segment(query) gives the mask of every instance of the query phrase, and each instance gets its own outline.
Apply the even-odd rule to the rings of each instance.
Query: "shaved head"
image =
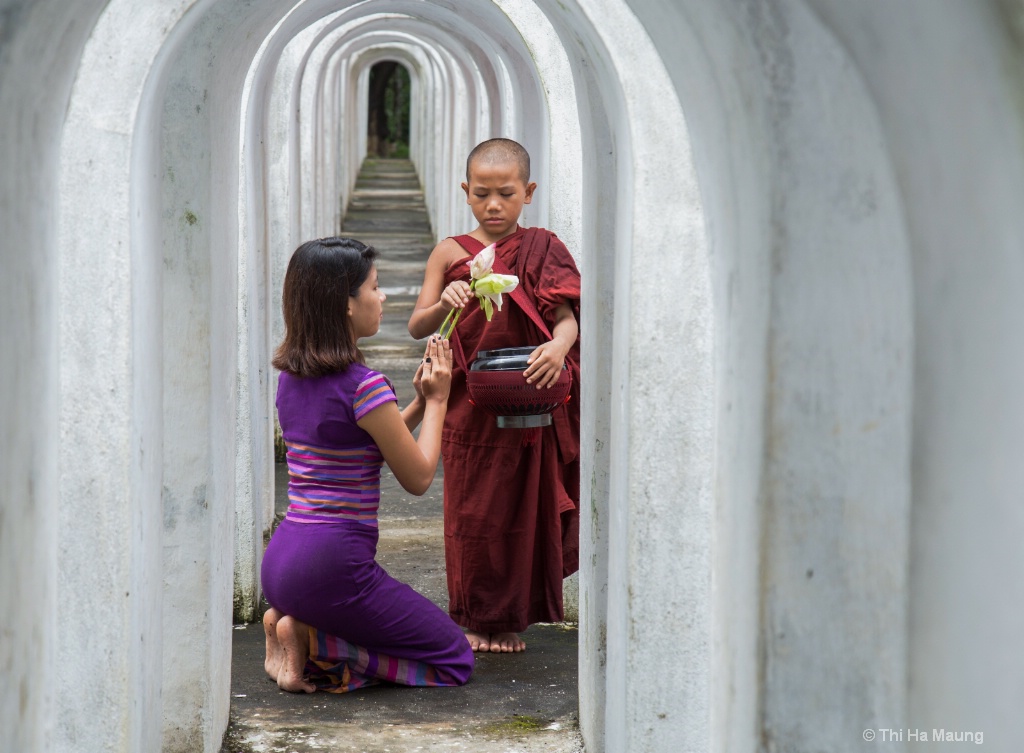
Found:
[[[489,165],[505,165],[512,164],[517,166],[524,184],[529,183],[530,171],[530,157],[524,147],[515,141],[503,138],[494,138],[481,143],[474,148],[468,156],[466,168],[468,182],[470,178],[470,171],[474,162]]]

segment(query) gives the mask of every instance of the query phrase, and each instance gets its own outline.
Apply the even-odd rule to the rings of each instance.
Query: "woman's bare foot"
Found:
[[[489,640],[489,635],[470,630],[467,630],[465,634],[474,652],[487,652],[492,650]]]
[[[305,665],[309,655],[309,629],[307,625],[290,616],[284,615],[277,621],[276,634],[283,651],[283,656],[277,677],[278,686],[285,691],[311,693],[315,692],[315,686],[304,677]]]
[[[265,669],[270,678],[276,682],[284,655],[283,649],[277,637],[277,623],[283,616],[276,608],[271,608],[264,614],[263,622],[266,638],[266,648]]]
[[[490,652],[497,653],[520,652],[526,650],[526,644],[515,632],[503,632],[490,635]]]

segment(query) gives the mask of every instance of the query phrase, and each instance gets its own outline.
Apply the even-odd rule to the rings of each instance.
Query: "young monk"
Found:
[[[474,652],[521,652],[527,646],[518,634],[530,624],[563,620],[562,580],[578,569],[579,475],[579,326],[580,275],[566,247],[552,232],[539,228],[523,229],[517,224],[524,205],[531,202],[537,184],[530,181],[530,156],[520,144],[507,139],[492,139],[477,146],[468,157],[466,182],[461,184],[478,225],[470,234],[446,239],[436,246],[428,259],[422,289],[408,326],[414,338],[423,338],[435,331],[452,309],[464,309],[454,334],[470,362],[477,351],[516,346],[535,346],[523,376],[539,388],[553,385],[567,362],[574,380],[570,402],[554,411],[553,425],[539,429],[498,428],[494,417],[469,404],[465,371],[455,360],[443,435],[445,547],[450,617],[464,628]],[[468,260],[490,243],[496,243],[496,256],[519,278],[521,288],[532,301],[552,334],[550,338],[509,298],[489,323],[470,291]]]

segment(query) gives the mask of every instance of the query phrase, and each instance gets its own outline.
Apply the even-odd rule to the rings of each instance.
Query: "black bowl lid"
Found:
[[[483,359],[499,357],[528,356],[537,348],[534,346],[527,346],[523,347],[510,347],[481,351],[478,352],[477,359],[483,358]]]

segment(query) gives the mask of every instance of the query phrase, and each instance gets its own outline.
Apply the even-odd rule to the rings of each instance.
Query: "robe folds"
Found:
[[[450,615],[456,623],[481,633],[520,632],[533,623],[563,620],[562,579],[578,570],[579,536],[579,444],[580,408],[579,337],[566,358],[573,379],[570,400],[554,412],[552,425],[538,429],[497,428],[495,417],[469,403],[465,371],[456,360],[442,440],[444,476],[444,531]],[[567,302],[579,320],[580,278],[575,262],[562,242],[552,232],[539,228],[520,229],[497,243],[496,254],[519,279],[522,287],[551,331],[554,327],[556,307]],[[540,345],[549,339],[506,293],[501,311],[495,310],[491,322],[473,298],[463,311],[452,338],[458,340],[470,365],[477,350]],[[469,280],[469,265],[461,258],[446,270],[445,285],[457,279]],[[454,238],[471,254],[476,255],[484,246],[469,235]]]

